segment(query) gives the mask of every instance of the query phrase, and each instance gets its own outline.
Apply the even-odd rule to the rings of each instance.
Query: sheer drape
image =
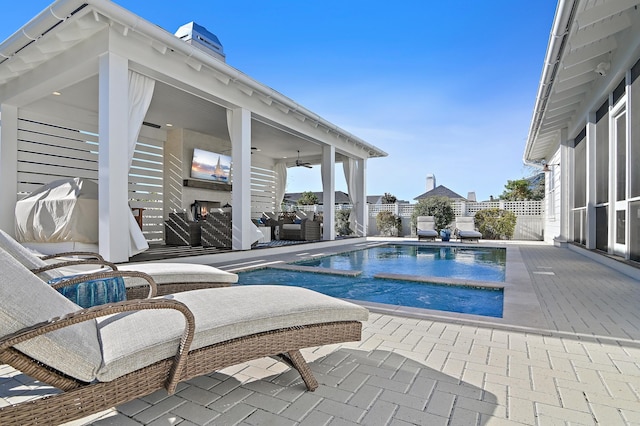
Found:
[[[286,189],[287,177],[287,168],[285,162],[280,162],[275,165],[276,180],[275,191],[275,206],[276,212],[280,212],[284,198]]]
[[[129,86],[128,90],[129,106],[129,116],[128,149],[129,168],[131,167],[136,145],[144,118],[147,112],[152,98],[156,81],[129,69]],[[129,209],[130,252],[129,257],[146,250],[149,246],[132,213]]]
[[[343,161],[343,166],[349,199],[352,206],[349,219],[351,229],[355,232],[357,231],[356,225],[358,221],[358,201],[360,198],[357,192],[357,185],[356,181],[357,171],[357,162],[352,157],[347,160]]]

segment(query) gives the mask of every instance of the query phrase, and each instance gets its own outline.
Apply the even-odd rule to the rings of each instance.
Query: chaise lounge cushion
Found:
[[[157,285],[182,282],[201,282],[205,283],[212,282],[232,284],[238,282],[238,275],[206,265],[185,263],[129,263],[117,265],[119,271],[137,271],[146,273],[152,276]]]
[[[0,248],[0,263],[2,270],[0,277],[0,336],[4,336],[28,326],[70,313],[81,309],[81,307],[71,302],[43,281],[35,276],[7,252]],[[100,367],[102,358],[95,320],[90,320],[34,338],[16,346],[20,351],[74,378],[88,382],[93,381]]]
[[[475,222],[474,217],[457,217],[456,220],[456,232],[457,236],[461,239],[478,240],[483,237],[481,233],[475,229]]]
[[[194,264],[180,263],[131,263],[118,265],[118,269],[122,271],[136,271],[146,273],[152,276],[156,284],[182,283],[189,282],[220,283],[235,283],[238,279],[237,274],[230,273],[211,266]],[[30,270],[47,266],[48,263],[39,258],[35,253],[23,246],[0,229],[0,246],[26,267]],[[62,277],[66,274],[59,270],[53,269],[40,274],[45,281]],[[125,280],[127,287],[137,285],[129,280]]]
[[[438,236],[438,232],[435,229],[435,222],[433,216],[418,216],[416,226],[416,232],[419,239],[425,238],[428,239],[434,239]]]
[[[228,340],[261,332],[311,324],[339,321],[365,321],[369,312],[363,307],[302,288],[294,287],[260,285],[256,286],[237,286],[224,288],[198,290],[165,296],[185,303],[195,316],[196,330],[191,350]],[[98,320],[99,337],[103,344],[104,365],[98,373],[98,381],[109,381],[145,366],[174,355],[184,328],[184,319],[180,313],[167,310],[147,310]]]

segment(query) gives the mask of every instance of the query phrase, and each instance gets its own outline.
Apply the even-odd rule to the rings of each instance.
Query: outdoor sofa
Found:
[[[279,239],[284,240],[316,241],[321,239],[321,222],[314,220],[314,213],[310,212],[298,211],[299,212],[285,214],[282,221],[279,224],[280,228],[279,233]]]
[[[302,288],[283,286],[239,286],[183,292],[159,298],[118,302],[82,309],[36,276],[4,250],[0,248],[0,266],[3,272],[0,276],[0,364],[8,364],[21,372],[58,389],[60,393],[0,408],[0,425],[58,424],[81,418],[165,388],[169,394],[174,393],[179,382],[249,360],[281,354],[300,374],[309,391],[319,386],[299,350],[303,348],[360,340],[362,323],[369,315],[365,308]]]

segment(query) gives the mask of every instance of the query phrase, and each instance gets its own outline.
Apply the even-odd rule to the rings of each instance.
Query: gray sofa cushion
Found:
[[[28,326],[70,313],[82,309],[78,305],[74,304],[33,274],[8,253],[0,248],[0,263],[2,271],[0,275],[0,335],[4,336]],[[30,340],[18,345],[17,349],[37,360],[77,379],[89,382],[95,379],[102,360],[95,320],[89,320]]]
[[[196,322],[196,332],[191,350],[239,337],[271,330],[302,325],[345,320],[365,321],[369,311],[357,305],[301,288],[293,287],[258,285],[260,286],[240,286],[192,291],[165,296],[185,303],[193,312]],[[100,381],[109,381],[127,373],[175,355],[185,322],[179,312],[168,310],[150,310],[127,314],[116,315],[106,319],[98,320],[98,327],[104,355],[104,365],[97,374]]]

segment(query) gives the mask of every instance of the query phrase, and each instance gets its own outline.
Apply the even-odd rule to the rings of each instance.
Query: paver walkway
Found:
[[[502,330],[483,325],[409,318],[373,313],[364,328],[362,342],[330,346],[303,351],[321,386],[314,393],[306,392],[298,375],[282,364],[270,359],[263,359],[240,365],[181,384],[177,393],[169,397],[162,391],[121,406],[117,409],[74,424],[119,425],[202,425],[206,424],[281,425],[410,425],[640,425],[640,283],[569,250],[547,246],[521,245],[520,249],[550,329],[544,334]],[[8,378],[3,374],[0,386],[1,403],[22,398],[35,384],[22,374]],[[10,374],[6,366],[0,373]]]

